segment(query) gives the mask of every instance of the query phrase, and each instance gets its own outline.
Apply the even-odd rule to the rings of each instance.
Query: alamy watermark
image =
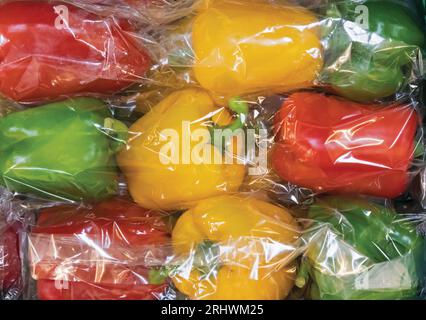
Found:
[[[163,165],[191,165],[214,164],[236,164],[247,165],[249,169],[248,175],[261,175],[266,173],[267,169],[267,154],[268,144],[267,135],[268,133],[266,129],[238,129],[234,130],[217,128],[213,129],[199,128],[191,130],[191,121],[183,121],[181,130],[169,129],[163,129],[159,134],[159,140],[165,143],[160,147],[159,160]]]
[[[365,5],[360,4],[355,7],[355,13],[356,15],[355,20],[354,22],[359,25],[362,29],[367,30],[369,29],[369,10],[367,6]],[[360,1],[356,1],[354,2],[358,2]]]
[[[58,5],[53,7],[54,11],[57,15],[56,20],[55,18],[54,24],[56,29],[61,30],[69,28],[69,11],[67,6],[65,5]]]

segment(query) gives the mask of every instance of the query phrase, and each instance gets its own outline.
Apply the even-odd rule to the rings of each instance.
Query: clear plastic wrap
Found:
[[[228,0],[136,1],[130,0],[0,1],[0,189],[0,209],[4,209],[0,217],[0,299],[69,300],[229,300],[338,299],[415,299],[426,295],[426,248],[425,233],[426,183],[424,131],[424,75],[422,54],[426,50],[423,6],[420,1],[257,0]]]
[[[325,192],[361,194],[387,198],[394,198],[404,193],[413,177],[423,166],[423,157],[424,151],[423,132],[420,115],[416,110],[416,105],[411,103],[397,103],[385,105],[360,104],[314,92],[297,92],[286,97],[280,109],[274,116],[274,125],[275,137],[271,147],[270,160],[272,169],[283,181],[312,190],[316,194]],[[277,188],[277,192],[285,192],[285,188]]]
[[[307,287],[308,297],[315,299],[350,299],[367,300],[412,299],[418,297],[423,284],[424,272],[425,251],[424,240],[416,232],[419,216],[403,215],[398,216],[392,208],[369,202],[364,199],[357,198],[328,196],[319,200],[309,208],[307,217],[310,225],[303,236],[306,246],[296,282],[299,287]]]
[[[204,90],[197,88],[186,88],[169,94],[143,116],[134,117],[127,127],[130,118],[125,117],[125,123],[115,118],[120,110],[100,100],[92,98],[73,98],[11,113],[0,119],[0,185],[19,195],[57,201],[97,201],[128,191],[135,201],[145,208],[165,210],[182,210],[192,207],[197,201],[222,194],[238,192],[248,174],[261,175],[266,169],[266,153],[258,155],[259,143],[263,142],[267,134],[266,129],[254,127],[247,102],[237,98],[229,101],[229,108],[218,107],[211,96]],[[266,145],[261,149],[266,152]]]
[[[144,209],[125,199],[112,199],[90,207],[66,206],[54,206],[40,211],[37,222],[28,233],[28,258],[31,276],[36,282],[36,292],[27,292],[28,297],[43,299],[171,299],[181,298],[202,299],[284,299],[293,287],[296,268],[295,261],[298,251],[299,226],[289,211],[260,200],[233,196],[221,196],[203,201],[177,218],[170,238],[170,223],[174,219],[154,211]]]
[[[289,211],[264,201],[251,198],[232,196],[221,196],[201,201],[193,208],[185,212],[178,220],[173,230],[172,237],[174,253],[180,255],[190,254],[188,258],[177,268],[171,272],[173,282],[179,291],[193,299],[224,300],[235,299],[268,300],[285,299],[293,287],[296,268],[294,261],[299,251],[298,239],[300,235],[300,227]]]
[[[69,3],[42,1],[0,1],[0,94],[9,99],[24,103],[38,103],[62,98],[73,95],[104,95],[118,92],[143,79],[151,64],[151,59],[134,27],[126,20],[113,15],[101,16]]]
[[[96,200],[112,196],[118,192],[118,170],[115,163],[115,155],[125,144],[127,137],[127,127],[121,122],[112,118],[112,114],[103,101],[91,98],[76,98],[11,113],[0,119],[0,171],[1,175],[0,184],[12,192],[54,200],[80,201],[85,200]]]
[[[135,201],[146,208],[169,210],[182,210],[193,206],[197,201],[225,193],[237,192],[243,181],[246,174],[246,162],[244,149],[238,150],[246,142],[244,130],[249,107],[245,101],[235,99],[230,102],[230,108],[234,113],[234,117],[227,109],[217,107],[212,98],[205,90],[190,88],[171,93],[129,128],[129,138],[126,147],[117,156],[118,165],[126,177],[129,191]]]
[[[159,41],[164,48],[164,58],[159,62],[170,67],[177,77],[198,85],[212,92],[218,102],[223,102],[236,95],[281,93],[303,88],[320,87],[328,91],[359,102],[368,102],[409,95],[423,74],[421,49],[425,44],[424,23],[417,13],[415,1],[294,1],[252,0],[248,1],[228,0],[205,1],[192,15],[166,28]]]
[[[19,212],[11,202],[11,198],[9,193],[0,189],[0,300],[15,300],[21,297],[23,290],[23,283],[21,259],[21,232],[24,230],[22,224],[17,217],[12,217],[13,214],[18,214]]]
[[[421,229],[422,216],[418,214],[397,214],[388,202],[381,201],[375,202],[357,197],[331,196],[320,198],[305,211],[296,212],[247,195],[232,196],[226,195],[200,201],[196,206],[180,214],[170,216],[158,211],[146,210],[124,198],[111,199],[95,205],[78,206],[57,204],[40,210],[37,221],[28,231],[27,257],[31,280],[24,298],[48,300],[186,299],[203,300],[275,300],[288,298],[325,299],[411,299],[419,298],[424,284],[425,239],[415,232]]]
[[[37,281],[36,297],[43,300],[123,300],[157,299],[167,294],[167,278],[159,278],[157,269],[169,254],[166,249],[170,247],[170,236],[167,223],[158,212],[146,210],[125,199],[118,198],[87,206],[58,205],[42,209],[38,216],[37,223],[31,230],[28,237],[28,258],[31,277]]]
[[[164,24],[178,20],[190,14],[200,5],[202,5],[202,1],[196,0],[68,0],[67,2],[86,8],[85,7],[103,12],[112,12],[116,15],[135,21],[136,23],[151,27],[159,27]]]

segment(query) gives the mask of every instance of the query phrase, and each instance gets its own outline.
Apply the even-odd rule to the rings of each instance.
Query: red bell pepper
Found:
[[[136,43],[130,33],[134,30],[127,21],[102,17],[67,3],[40,1],[17,1],[0,4],[0,93],[9,98],[21,102],[35,102],[81,93],[113,93],[123,89],[142,77],[150,65],[150,60],[145,50]]]
[[[161,296],[162,292],[166,289],[167,285],[161,285],[163,286],[146,284],[142,286],[136,285],[132,286],[128,284],[123,285],[117,284],[103,284],[78,281],[66,283],[43,279],[38,281],[37,290],[37,295],[40,300],[125,300],[151,300]]]
[[[18,233],[20,229],[19,224],[7,225],[5,221],[1,219],[0,224],[0,299],[11,299],[18,298],[22,290],[21,273],[21,262],[19,252],[19,240]]]
[[[275,116],[276,142],[272,150],[272,168],[285,181],[320,192],[355,193],[392,198],[404,193],[409,179],[408,170],[412,162],[415,145],[414,139],[419,122],[419,118],[414,108],[409,105],[390,105],[386,107],[375,105],[365,105],[318,93],[303,92],[290,95]]]
[[[152,271],[157,271],[168,254],[170,240],[169,227],[158,212],[146,210],[124,199],[114,199],[95,205],[91,208],[66,205],[53,207],[43,210],[40,215],[36,226],[32,229],[29,239],[29,255],[32,277],[37,280],[38,299],[68,300],[101,299],[139,300],[144,299],[156,299],[166,290],[169,282],[152,278]]]

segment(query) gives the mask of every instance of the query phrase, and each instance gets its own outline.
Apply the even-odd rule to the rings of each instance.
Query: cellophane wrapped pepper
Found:
[[[323,39],[326,49],[325,68],[321,77],[324,82],[330,84],[333,91],[344,97],[361,102],[369,102],[391,96],[403,89],[404,85],[411,83],[421,76],[422,72],[419,54],[425,43],[425,36],[422,23],[413,12],[414,8],[403,1],[382,1],[369,0],[365,1],[330,1],[326,12],[334,21],[323,28],[325,35]]]
[[[195,77],[201,86],[213,92],[216,96],[228,98],[233,96],[262,91],[279,91],[293,89],[312,85],[322,67],[323,62],[322,49],[320,41],[318,21],[313,13],[299,6],[288,4],[276,4],[263,0],[238,1],[222,0],[208,2],[204,9],[200,10],[193,22],[191,32],[192,47],[195,60],[193,68]]]
[[[77,206],[63,205],[50,207],[41,211],[37,223],[28,235],[28,259],[32,278],[37,281],[37,297],[42,300],[142,300],[161,299],[167,296],[169,284],[165,277],[158,277],[158,268],[170,254],[170,241],[169,226],[161,213],[144,209],[126,199],[116,198],[95,205]],[[29,298],[35,298],[29,293]]]
[[[125,143],[127,136],[127,126],[114,119],[106,106],[102,101],[90,98],[77,98],[73,100],[67,100],[21,111],[10,114],[0,119],[0,185],[4,186],[11,191],[39,196],[50,199],[61,200],[91,200],[104,198],[117,193],[117,172],[114,155]]]
[[[295,272],[294,258],[297,253],[297,241],[300,234],[298,224],[292,216],[290,211],[276,206],[264,201],[251,198],[225,195],[200,201],[195,207],[185,212],[178,220],[173,230],[172,241],[176,261],[182,260],[181,264],[171,270],[170,274],[177,289],[191,299],[201,300],[231,300],[238,299],[265,300],[273,300],[284,299],[293,287]]]
[[[122,90],[137,81],[141,81],[150,65],[150,59],[145,49],[140,46],[133,34],[135,30],[126,20],[111,17],[103,17],[65,2],[35,1],[8,1],[0,3],[0,65],[0,94],[15,101],[31,103],[78,94],[109,94]]]
[[[5,218],[0,211],[0,300],[12,300],[17,299],[21,296],[23,287],[21,272],[20,244],[19,237],[19,233],[21,230],[21,225],[17,222],[11,224],[7,223]]]
[[[118,154],[118,164],[125,175],[130,193],[135,201],[146,208],[169,210],[185,209],[192,206],[199,200],[229,192],[237,192],[245,177],[245,165],[237,162],[233,154],[215,145],[211,131],[215,126],[214,120],[218,121],[231,115],[223,108],[218,108],[208,93],[199,89],[185,89],[171,94],[154,107],[149,112],[130,127],[127,147]],[[243,125],[242,119],[248,111],[245,103],[236,101],[233,105],[239,114],[236,119],[229,119],[231,132],[234,124],[238,127]],[[231,161],[227,163],[226,154]]]
[[[306,248],[296,284],[301,287],[308,285],[309,276],[312,281],[308,287],[309,296],[314,299],[394,299],[415,298],[419,292],[421,281],[422,263],[424,263],[424,241],[416,232],[415,224],[407,218],[397,215],[392,209],[359,198],[337,197],[327,197],[319,200],[310,207],[308,215],[314,222],[307,230],[305,236]]]
[[[285,181],[303,187],[312,189],[316,192],[358,193],[381,197],[393,198],[402,194],[406,189],[410,179],[410,170],[416,147],[423,144],[415,139],[420,120],[415,108],[409,104],[394,104],[386,106],[358,104],[335,97],[313,92],[298,92],[286,98],[281,108],[275,115],[275,144],[272,148],[271,158],[273,170]]]

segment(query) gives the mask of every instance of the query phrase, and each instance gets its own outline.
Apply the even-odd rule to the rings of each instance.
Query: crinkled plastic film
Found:
[[[311,189],[314,194],[330,192],[352,194],[360,194],[388,198],[395,198],[407,192],[410,183],[424,166],[423,150],[424,146],[421,114],[415,102],[395,103],[382,105],[360,104],[315,92],[299,92],[287,96],[273,119],[275,135],[271,144],[270,158],[272,174],[278,175],[277,180],[287,182],[273,189],[280,196],[292,188],[291,184],[304,188]]]
[[[0,300],[13,300],[21,298],[24,290],[24,273],[22,269],[22,260],[23,256],[22,243],[22,237],[24,218],[23,218],[25,210],[18,201],[12,202],[12,193],[0,188]]]
[[[177,218],[172,232],[170,232],[170,218],[158,212],[143,209],[125,199],[113,199],[87,208],[72,206],[54,206],[40,211],[37,222],[28,233],[28,256],[32,279],[37,281],[37,297],[41,299],[170,299],[181,298],[204,299],[279,299],[287,296],[293,285],[296,269],[294,260],[298,254],[298,239],[300,235],[300,228],[288,210],[273,205],[263,201],[234,196],[223,196],[203,201]]]
[[[398,216],[392,208],[357,198],[329,196],[319,200],[309,208],[307,217],[311,220],[311,230],[305,233],[306,249],[304,253],[296,282],[298,286],[308,288],[308,297],[316,299],[383,299],[412,299],[418,296],[424,278],[424,240],[416,232],[415,226],[421,216],[407,214]]]
[[[155,300],[412,299],[425,298],[426,279],[425,201],[424,88],[423,54],[425,50],[424,4],[419,1],[257,0],[169,0],[136,1],[130,0],[0,1],[0,299],[51,300]]]
[[[86,10],[69,3],[42,1],[0,1],[1,42],[0,55],[1,59],[0,70],[3,76],[0,82],[0,94],[6,98],[23,103],[38,104],[51,100],[59,100],[72,95],[107,95],[121,91],[136,82],[142,82],[152,63],[150,55],[144,44],[142,33],[138,34],[137,28],[128,20],[119,16],[99,14],[95,11]],[[20,28],[13,27],[20,24]]]
[[[178,20],[190,14],[200,5],[200,1],[196,0],[145,0],[141,1],[133,0],[102,0],[74,1],[70,0],[69,2],[91,10],[94,10],[111,13],[133,20],[139,24],[143,24],[147,26],[153,26],[158,27],[164,24]]]
[[[251,1],[220,0],[207,1],[194,12],[193,16],[171,25],[163,34],[161,41],[165,49],[163,62],[174,70],[179,78],[199,85],[213,92],[219,102],[236,95],[273,93],[318,86],[347,98],[362,102],[370,102],[394,96],[408,95],[423,73],[420,48],[424,45],[423,24],[413,2],[405,4],[396,1],[386,4],[381,1],[306,1]],[[390,13],[387,18],[383,16],[385,11]],[[391,27],[396,24],[400,29]]]
[[[0,223],[0,232],[1,236],[0,251],[0,298],[8,300],[19,298],[22,290],[21,285],[19,252],[18,246],[19,242],[16,232],[19,230],[16,227],[7,225],[3,218]]]
[[[118,190],[118,170],[115,164],[115,154],[125,143],[127,136],[127,126],[114,118],[104,102],[93,98],[74,98],[12,113],[2,118],[0,122],[1,132],[1,147],[2,185],[11,191],[40,197],[45,199],[74,201],[91,200],[98,200],[116,194]]]
[[[199,202],[197,206],[175,217],[143,209],[125,199],[115,199],[90,207],[55,206],[42,210],[38,217],[38,222],[28,233],[28,257],[32,280],[36,282],[37,291],[30,298],[50,299],[283,299],[296,290],[303,290],[308,299],[410,299],[420,294],[423,274],[424,240],[416,232],[416,224],[423,219],[419,214],[397,214],[388,202],[368,200],[356,197],[332,196],[317,199],[315,203],[305,208],[299,218],[292,217],[292,211],[261,200],[239,196],[221,196]]]

